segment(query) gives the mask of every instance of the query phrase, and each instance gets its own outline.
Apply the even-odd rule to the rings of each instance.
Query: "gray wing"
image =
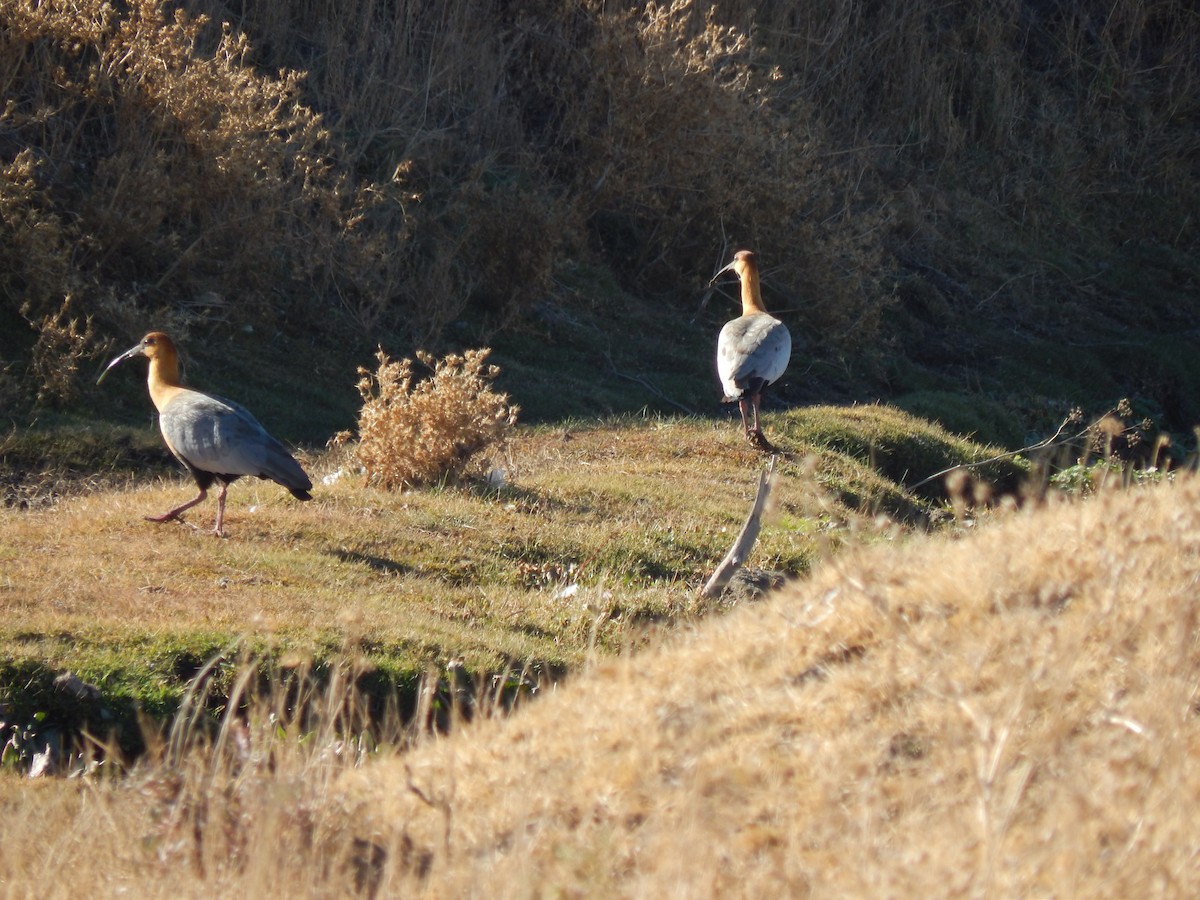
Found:
[[[765,313],[758,313],[733,319],[724,326],[718,340],[717,365],[719,375],[727,396],[738,397],[756,378],[768,385],[778,380],[787,368],[791,353],[791,340],[789,331],[782,322]]]
[[[224,475],[251,475],[271,480],[293,491],[306,491],[312,488],[310,479],[284,445],[270,435],[248,410],[236,403],[189,389],[177,395],[160,414],[160,428],[170,450],[188,465],[205,472]]]

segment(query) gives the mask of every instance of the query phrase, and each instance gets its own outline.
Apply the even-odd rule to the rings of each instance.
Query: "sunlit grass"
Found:
[[[606,665],[504,723],[489,725],[349,776],[345,789],[359,801],[345,820],[388,852],[381,876],[392,891],[426,885],[446,894],[469,893],[485,884],[504,897],[567,889],[586,894],[721,896],[869,895],[1124,896],[1161,890],[1179,896],[1193,894],[1200,878],[1192,853],[1197,836],[1191,809],[1200,786],[1187,760],[1198,733],[1195,703],[1197,482],[1133,490],[1011,516],[962,541],[933,538],[834,557],[808,580],[667,645]],[[434,874],[419,875],[417,858]]]
[[[695,420],[666,420],[587,428],[526,430],[497,464],[505,480],[491,487],[469,483],[402,492],[378,491],[347,465],[344,453],[305,458],[317,485],[313,502],[298,505],[271,483],[244,478],[229,490],[229,539],[215,539],[207,532],[212,502],[189,511],[187,523],[154,524],[141,518],[170,508],[192,489],[182,476],[74,495],[48,508],[4,510],[3,580],[0,584],[0,632],[8,638],[9,658],[101,679],[125,646],[138,645],[120,667],[130,679],[155,645],[168,655],[191,645],[190,635],[205,635],[204,647],[246,638],[279,650],[314,652],[349,641],[367,641],[378,661],[415,673],[460,657],[471,671],[490,671],[527,659],[554,666],[576,666],[591,649],[626,647],[644,623],[696,614],[695,590],[727,548],[749,502],[761,458],[738,443],[734,430]],[[844,525],[854,514],[829,499],[797,471],[777,489],[781,517],[769,523],[753,563],[796,574],[806,570],[818,552],[803,532],[816,520]]]
[[[701,420],[640,418],[519,430],[503,454],[494,456],[491,481],[451,483],[400,492],[373,488],[345,449],[302,457],[317,486],[311,503],[298,504],[269,482],[243,478],[230,488],[227,539],[210,535],[211,501],[188,512],[186,523],[149,523],[142,518],[174,506],[193,489],[182,475],[74,488],[60,500],[4,510],[3,580],[0,584],[0,636],[6,648],[0,671],[24,717],[40,711],[69,724],[81,714],[57,693],[52,680],[68,671],[97,688],[110,707],[100,731],[114,728],[127,750],[141,745],[138,708],[157,718],[169,715],[198,666],[234,647],[272,662],[297,656],[324,662],[351,653],[376,671],[371,690],[411,689],[421,677],[453,667],[474,679],[525,668],[546,680],[581,667],[591,658],[631,651],[659,629],[697,620],[715,611],[697,594],[740,530],[765,458],[744,443],[732,425]],[[932,508],[851,455],[820,448],[812,430],[797,438],[800,412],[766,417],[784,450],[770,510],[748,568],[765,571],[760,584],[805,573],[820,559],[847,545],[894,534],[887,513],[926,516]],[[972,444],[946,440],[948,454],[964,460],[982,451]],[[900,418],[905,433],[939,435],[917,419]],[[872,407],[887,422],[898,414]]]
[[[461,703],[485,712],[533,690],[537,681],[424,680],[405,718],[354,688],[367,660],[348,643],[322,667],[299,656],[262,666],[253,647],[230,647],[211,679],[195,682],[178,719],[151,742],[135,768],[121,772],[118,754],[74,779],[21,780],[0,766],[0,880],[17,887],[49,879],[65,892],[100,889],[146,896],[286,890],[295,897],[335,893],[522,896],[534,894],[739,896],[850,895],[1192,895],[1199,883],[1192,809],[1200,785],[1188,760],[1197,735],[1195,683],[1200,482],[1182,475],[1171,483],[1100,491],[1087,499],[1050,502],[996,517],[967,534],[932,535],[825,556],[810,575],[760,603],[709,619],[620,655],[593,656],[572,678],[506,717],[455,724],[448,738],[429,736],[428,725],[453,723]],[[445,492],[460,527],[481,525],[466,493]],[[598,433],[576,436],[595,460],[605,445]],[[376,631],[373,617],[345,625],[360,636]],[[201,711],[215,690],[230,698],[208,714]],[[664,427],[677,440],[697,426],[678,422]],[[424,499],[427,514],[446,498],[435,492]],[[610,582],[620,603],[631,594]]]

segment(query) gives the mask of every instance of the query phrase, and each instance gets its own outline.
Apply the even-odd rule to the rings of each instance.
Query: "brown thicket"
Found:
[[[0,0],[0,338],[7,396],[70,397],[70,388],[51,387],[33,360],[37,329],[70,298],[77,315],[98,317],[108,331],[140,332],[147,316],[274,323],[298,331],[336,314],[367,329],[401,329],[419,343],[434,339],[472,305],[500,325],[547,295],[558,259],[587,255],[611,266],[635,290],[687,303],[730,244],[755,246],[770,261],[773,293],[795,299],[795,313],[823,352],[854,355],[887,339],[889,311],[909,301],[896,284],[917,271],[939,290],[938,314],[954,320],[986,310],[1038,328],[1055,326],[1059,307],[1172,329],[1190,313],[1162,291],[1133,306],[1147,265],[1168,282],[1182,270],[1162,254],[1195,255],[1200,17],[1185,0],[995,4],[987,8],[934,4],[675,2],[615,6],[596,0],[510,4],[465,0],[435,5],[412,2],[188,3]]]

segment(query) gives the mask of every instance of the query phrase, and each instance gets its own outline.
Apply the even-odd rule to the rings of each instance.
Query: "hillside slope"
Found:
[[[706,300],[708,278],[741,246],[762,254],[765,303],[791,327],[797,354],[778,398],[788,403],[884,399],[1011,448],[1055,425],[1072,406],[1102,409],[1127,396],[1138,413],[1188,442],[1200,414],[1200,367],[1192,350],[1200,251],[1196,217],[1200,136],[1200,16],[1186,0],[1055,1],[953,7],[931,0],[901,4],[749,2],[611,4],[604,0],[300,3],[203,0],[0,4],[0,413],[19,427],[47,425],[48,407],[89,419],[131,421],[127,398],[90,388],[101,360],[154,327],[171,333],[215,386],[268,415],[279,383],[299,383],[305,412],[279,436],[320,444],[353,414],[353,373],[381,343],[393,355],[493,345],[529,421],[652,409],[709,411],[693,380],[711,381],[711,343],[731,306]],[[627,300],[654,312],[630,319]]]
[[[521,714],[355,775],[346,791],[358,801],[349,820],[396,863],[381,870],[391,891],[425,868],[432,894],[663,896],[907,895],[1080,896],[1194,895],[1200,885],[1193,811],[1200,779],[1188,755],[1197,740],[1197,579],[1200,575],[1200,483],[1190,479],[1180,485],[1119,493],[1033,511],[963,540],[941,538],[837,557],[809,580],[650,652],[603,665]]]
[[[212,741],[186,720],[125,777],[105,779],[103,766],[78,779],[27,779],[0,765],[0,883],[15,894],[122,894],[149,897],[283,893],[293,896],[698,896],[1194,896],[1200,883],[1194,813],[1200,780],[1189,754],[1198,739],[1197,700],[1200,480],[1180,475],[1175,484],[1121,491],[1014,513],[955,538],[945,534],[844,552],[770,598],[676,631],[647,649],[598,663],[507,718],[480,721],[451,735],[385,745],[356,732],[344,692],[312,698],[313,716],[292,718],[288,693],[249,703]]]

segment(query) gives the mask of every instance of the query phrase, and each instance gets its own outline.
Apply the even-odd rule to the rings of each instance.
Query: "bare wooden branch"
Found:
[[[774,480],[774,469],[776,457],[773,455],[759,477],[757,493],[749,514],[733,545],[718,568],[710,578],[701,592],[703,598],[714,598],[720,595],[736,571],[747,559],[755,544],[761,525],[761,520]]]

